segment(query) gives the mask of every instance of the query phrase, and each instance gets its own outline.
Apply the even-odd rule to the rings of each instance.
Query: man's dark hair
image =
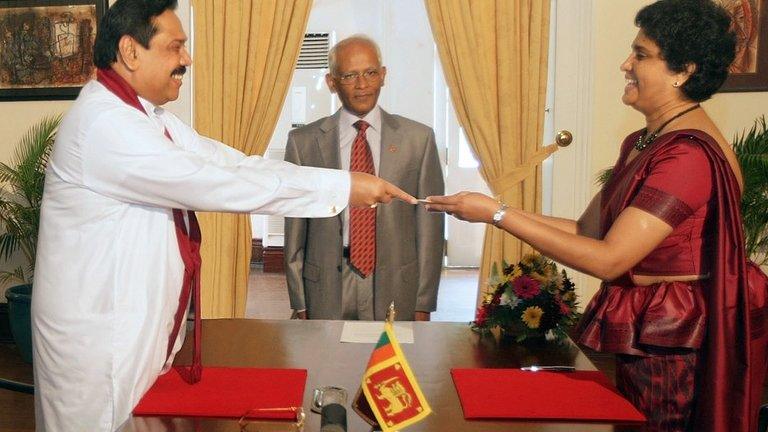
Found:
[[[669,69],[675,72],[683,72],[688,64],[695,64],[695,71],[681,88],[684,94],[693,101],[701,102],[710,98],[721,86],[728,75],[728,69],[735,57],[736,36],[730,29],[731,20],[727,12],[720,6],[709,0],[660,0],[641,9],[636,16],[635,24],[642,29],[646,36],[654,41],[660,48],[661,54]]]
[[[177,0],[117,0],[108,10],[104,17],[100,21],[94,45],[94,65],[99,68],[109,68],[111,64],[117,61],[118,44],[123,35],[129,35],[145,48],[149,48],[149,43],[157,30],[153,23],[153,19],[167,10],[175,10],[177,6]]]

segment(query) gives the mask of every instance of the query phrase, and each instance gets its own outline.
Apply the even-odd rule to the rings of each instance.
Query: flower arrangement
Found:
[[[539,254],[526,254],[518,264],[503,263],[501,274],[494,262],[489,280],[489,290],[485,295],[482,303],[477,312],[475,321],[471,324],[473,329],[480,332],[488,332],[496,326],[504,332],[515,337],[516,341],[521,342],[529,338],[537,338],[560,339],[567,335],[568,328],[574,325],[580,314],[577,311],[577,298],[573,284],[564,270],[559,272],[554,262]]]

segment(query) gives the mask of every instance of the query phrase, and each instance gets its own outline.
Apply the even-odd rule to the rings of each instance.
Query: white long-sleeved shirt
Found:
[[[173,357],[166,362],[166,352],[182,282],[184,267],[178,248],[171,209],[274,214],[304,217],[331,217],[346,208],[351,186],[348,172],[296,166],[289,163],[245,155],[221,143],[201,136],[170,113],[141,99],[147,115],[126,104],[95,80],[85,86],[59,128],[47,173],[42,209],[32,306],[36,418],[38,431],[112,431],[118,429],[129,417],[136,403],[164,369],[168,368]],[[179,350],[184,338],[181,331],[172,352]],[[174,141],[163,135],[166,127]]]

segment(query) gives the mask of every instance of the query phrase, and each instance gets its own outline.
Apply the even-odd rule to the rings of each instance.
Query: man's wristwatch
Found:
[[[492,223],[494,226],[498,227],[504,216],[508,207],[506,204],[502,203],[501,204],[499,208],[494,214],[492,217]]]

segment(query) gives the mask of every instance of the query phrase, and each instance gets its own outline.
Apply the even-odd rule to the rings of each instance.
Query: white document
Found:
[[[384,322],[358,321],[345,321],[342,332],[340,342],[345,343],[377,343],[384,329]],[[399,343],[404,344],[410,344],[414,342],[413,329],[413,322],[403,321],[401,322],[395,322],[393,326],[395,334]]]

